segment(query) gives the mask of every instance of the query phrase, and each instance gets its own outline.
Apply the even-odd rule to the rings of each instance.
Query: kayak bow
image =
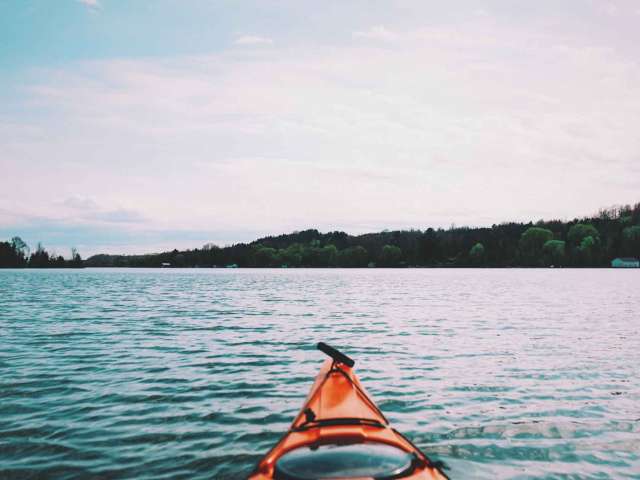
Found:
[[[365,391],[353,371],[354,361],[340,352],[321,342],[317,347],[331,357],[324,362],[299,414],[295,418],[289,430],[258,464],[249,480],[290,480],[369,479],[380,480],[403,479],[444,479],[448,478],[415,445],[394,429]]]

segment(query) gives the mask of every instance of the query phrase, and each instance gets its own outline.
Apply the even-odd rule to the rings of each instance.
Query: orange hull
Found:
[[[327,358],[318,374],[301,411],[295,419],[286,435],[274,446],[258,464],[249,480],[264,480],[277,479],[276,462],[286,453],[302,447],[318,446],[334,444],[379,444],[391,446],[413,455],[414,465],[409,473],[397,478],[416,479],[447,479],[446,475],[433,465],[425,455],[407,439],[390,427],[389,423],[382,413],[368,396],[351,367]],[[339,477],[363,480],[373,477]]]

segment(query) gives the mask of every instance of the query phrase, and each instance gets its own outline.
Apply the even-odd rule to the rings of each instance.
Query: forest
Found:
[[[452,227],[448,229],[405,230],[352,235],[339,231],[323,233],[313,229],[275,236],[268,236],[249,243],[241,243],[224,247],[208,244],[198,249],[143,255],[94,255],[84,262],[86,266],[153,267],[167,266],[178,267],[510,267],[606,267],[616,257],[640,257],[640,202],[633,206],[627,205],[603,209],[591,217],[566,221],[555,220],[532,223],[505,223],[484,228]]]
[[[46,250],[39,242],[37,248],[32,252],[27,244],[19,236],[15,236],[9,241],[4,241],[0,242],[0,268],[80,268],[84,266],[80,255],[75,248],[71,249],[70,259],[66,259],[62,256]]]
[[[323,233],[313,229],[262,238],[252,242],[222,247],[211,244],[191,250],[139,255],[94,255],[83,261],[78,253],[73,249],[71,260],[49,254],[40,244],[33,254],[18,236],[7,242],[0,242],[0,266],[5,267],[223,267],[573,267],[607,267],[615,257],[640,257],[640,203],[603,209],[593,216],[569,221],[554,220],[523,223],[504,223],[481,228],[453,227],[446,229],[406,230],[352,235],[339,231]]]

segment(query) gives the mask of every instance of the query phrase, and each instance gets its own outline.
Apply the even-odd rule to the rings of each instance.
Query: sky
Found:
[[[311,228],[359,233],[389,229],[492,225],[500,222],[579,217],[596,213],[600,207],[640,202],[640,1],[581,0],[521,2],[502,0],[432,2],[416,1],[367,1],[41,0],[0,0],[0,240],[16,235],[64,255],[76,246],[84,257],[97,253],[143,253],[253,240],[261,236]]]

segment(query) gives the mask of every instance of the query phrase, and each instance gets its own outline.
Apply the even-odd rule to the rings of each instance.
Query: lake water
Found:
[[[298,411],[324,356],[313,347],[319,339],[340,347],[355,359],[360,379],[391,422],[434,459],[444,461],[452,478],[640,478],[640,270],[469,270],[455,269],[375,270],[86,270],[74,271],[0,270],[0,479],[39,478],[244,479],[258,460],[280,437]]]

